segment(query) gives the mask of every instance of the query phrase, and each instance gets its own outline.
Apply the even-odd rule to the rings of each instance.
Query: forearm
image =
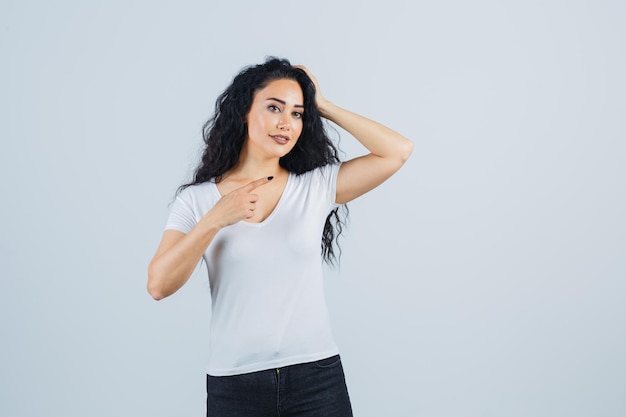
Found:
[[[338,106],[330,102],[326,101],[318,106],[323,117],[335,123],[348,132],[353,136],[374,155],[385,158],[390,158],[397,159],[403,163],[409,156],[412,151],[413,146],[411,142],[400,134],[385,126],[379,123],[345,109]]]
[[[232,191],[220,199],[213,208],[208,211],[188,234],[169,230],[164,233],[161,243],[148,269],[148,292],[157,300],[164,298],[174,293],[185,284],[216,234],[223,228],[245,219],[253,217],[258,196],[252,192],[258,187],[271,182],[273,176],[260,178]]]
[[[182,236],[166,249],[155,255],[148,268],[148,290],[152,297],[159,300],[173,294],[187,282],[210,243],[220,229],[209,218],[204,218],[187,234]]]

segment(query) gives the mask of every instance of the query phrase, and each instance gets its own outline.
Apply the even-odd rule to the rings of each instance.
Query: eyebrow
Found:
[[[282,104],[282,105],[286,105],[286,103],[285,101],[274,97],[269,97],[271,98],[267,98],[266,101],[273,100],[278,102]],[[305,107],[302,105],[296,104],[298,105],[294,105],[294,107],[303,108]]]

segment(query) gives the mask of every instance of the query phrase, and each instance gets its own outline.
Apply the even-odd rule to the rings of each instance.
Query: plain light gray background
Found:
[[[328,272],[327,289],[334,329],[342,353],[356,416],[506,417],[529,416],[626,416],[626,281],[626,81],[626,7],[623,1],[359,1],[282,2],[224,1],[1,1],[0,6],[0,192],[1,198],[0,253],[1,297],[0,413],[3,417],[44,416],[203,416],[209,297],[204,268],[198,269],[186,287],[168,299],[156,304],[145,291],[146,267],[158,243],[175,188],[189,178],[200,151],[200,129],[218,95],[241,68],[275,54],[306,65],[315,73],[327,98],[390,126],[415,141],[415,153],[398,175],[351,206],[351,230],[344,240],[341,269]],[[352,137],[337,130],[347,158],[363,152]]]

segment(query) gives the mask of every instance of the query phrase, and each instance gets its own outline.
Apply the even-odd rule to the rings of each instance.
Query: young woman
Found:
[[[341,206],[378,186],[402,166],[412,152],[412,143],[387,127],[337,106],[323,97],[314,78],[306,68],[292,65],[286,60],[271,58],[262,64],[245,68],[217,100],[215,114],[204,127],[205,151],[192,183],[182,186],[173,206],[160,244],[149,266],[148,291],[157,301],[171,295],[185,284],[202,257],[208,269],[212,301],[210,351],[207,378],[207,415],[212,417],[249,416],[352,416],[351,408],[340,359],[331,332],[323,293],[322,258],[331,261],[335,258],[334,241],[341,230],[343,220],[338,211]],[[332,121],[351,134],[369,150],[367,154],[340,164],[336,149],[326,134],[322,118]]]

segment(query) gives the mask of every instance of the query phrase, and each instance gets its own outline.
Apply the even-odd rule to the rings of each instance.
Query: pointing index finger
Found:
[[[270,177],[264,177],[253,181],[243,186],[242,189],[246,191],[246,192],[250,192],[258,187],[268,183],[269,182],[275,177],[272,176],[268,176]]]

